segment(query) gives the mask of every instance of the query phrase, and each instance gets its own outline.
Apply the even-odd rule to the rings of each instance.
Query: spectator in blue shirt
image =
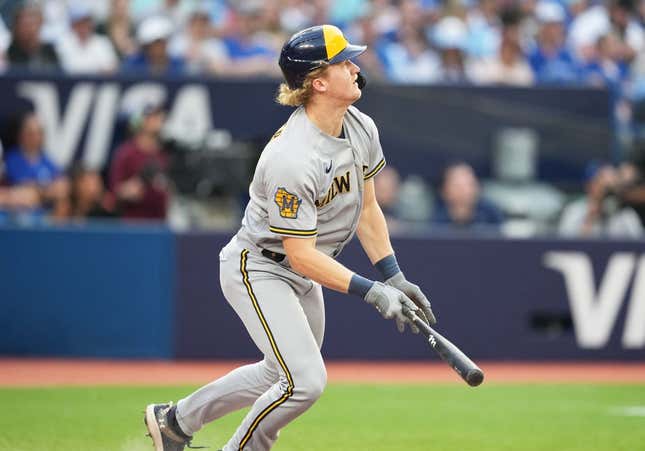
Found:
[[[134,72],[152,75],[176,75],[183,74],[185,70],[185,63],[183,59],[169,54],[168,49],[168,41],[173,32],[173,26],[168,18],[161,16],[154,16],[146,19],[141,23],[137,30],[137,40],[141,46],[141,50],[133,55],[125,59],[122,66],[122,70],[126,72]]]
[[[504,220],[503,214],[499,208],[489,201],[480,197],[480,189],[479,182],[472,167],[467,162],[455,162],[446,166],[442,174],[442,179],[440,195],[435,208],[432,220],[435,225],[459,229],[488,228],[498,230]]]
[[[628,71],[629,67],[625,61],[621,59],[619,51],[620,44],[620,40],[614,33],[610,32],[598,38],[596,45],[596,49],[595,56],[583,67],[583,77],[585,82],[593,86],[606,87],[618,94],[622,92],[623,85],[628,79]]]
[[[2,143],[0,141],[0,225],[11,220],[13,213],[28,210],[32,210],[40,205],[40,197],[37,189],[29,185],[11,187],[7,185],[7,181],[5,177],[5,168],[4,161],[2,157],[3,151]]]
[[[415,84],[430,83],[438,81],[441,75],[441,61],[435,52],[431,50],[422,32],[408,25],[400,28],[398,34],[398,40],[387,44],[383,46],[383,64],[390,80],[396,83],[410,83]]]
[[[37,189],[40,198],[38,205],[34,205],[31,213],[42,214],[50,210],[53,217],[60,218],[67,217],[69,213],[69,183],[66,177],[58,167],[45,155],[43,150],[44,134],[43,128],[35,113],[28,113],[21,119],[18,131],[17,146],[9,150],[5,160],[7,181],[10,186]]]
[[[560,4],[550,0],[540,0],[535,9],[535,13],[540,25],[536,45],[528,54],[529,62],[536,77],[536,82],[546,84],[564,84],[577,82],[580,78],[580,68],[574,57],[565,45],[565,35],[564,24],[566,17],[565,10]]]
[[[265,29],[265,7],[259,2],[251,2],[247,3],[240,3],[237,7],[235,24],[233,33],[224,38],[223,42],[226,48],[230,62],[229,67],[219,73],[224,76],[271,76],[275,77],[279,75],[279,69],[275,62],[278,56],[276,48],[270,47],[275,38]]]

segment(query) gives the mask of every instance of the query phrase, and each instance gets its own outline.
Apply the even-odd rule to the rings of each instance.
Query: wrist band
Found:
[[[364,298],[367,293],[372,287],[374,285],[374,281],[368,279],[357,274],[353,274],[349,284],[348,293],[357,295]]]
[[[382,274],[384,281],[392,277],[401,271],[398,264],[397,260],[394,254],[392,254],[385,257],[374,264],[375,268]]]

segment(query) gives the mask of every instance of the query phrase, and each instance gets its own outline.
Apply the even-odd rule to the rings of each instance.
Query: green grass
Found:
[[[615,409],[626,406],[645,406],[645,385],[484,385],[476,389],[454,385],[360,386],[362,385],[330,385],[321,399],[305,414],[282,431],[275,450],[423,450],[450,451],[645,451],[645,417],[619,415]],[[148,451],[152,449],[142,422],[142,411],[146,403],[180,398],[194,387],[141,388],[143,387],[0,389],[0,451]],[[195,436],[194,444],[208,446],[214,451],[223,445],[235,429],[244,412],[237,412],[207,426]]]

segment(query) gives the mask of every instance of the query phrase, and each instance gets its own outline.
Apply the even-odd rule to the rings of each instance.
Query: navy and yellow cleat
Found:
[[[191,447],[191,441],[192,437],[185,436],[184,434],[176,430],[169,424],[168,415],[173,406],[172,402],[162,404],[151,404],[146,407],[144,422],[148,430],[148,434],[151,438],[156,451],[183,451],[186,447],[195,449],[204,447]]]

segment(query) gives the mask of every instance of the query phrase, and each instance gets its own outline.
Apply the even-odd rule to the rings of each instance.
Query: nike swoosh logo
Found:
[[[330,160],[328,168],[327,166],[323,169],[325,169],[325,173],[329,173],[331,171],[333,163],[333,160]]]

